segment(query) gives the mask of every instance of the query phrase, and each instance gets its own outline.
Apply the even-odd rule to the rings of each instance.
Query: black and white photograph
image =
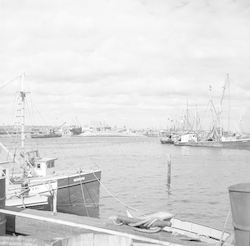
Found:
[[[0,0],[0,245],[9,246],[98,246],[250,246],[250,55],[250,2],[246,0],[18,0]]]

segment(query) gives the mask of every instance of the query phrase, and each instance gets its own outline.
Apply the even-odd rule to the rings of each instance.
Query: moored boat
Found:
[[[173,144],[174,142],[174,140],[173,139],[168,137],[163,137],[165,138],[161,138],[160,141],[162,144]]]
[[[203,147],[222,148],[245,149],[249,149],[250,151],[250,138],[239,138],[233,137],[227,138],[223,137],[221,138],[217,137],[217,138],[212,137],[208,137],[205,139],[199,139],[196,134],[191,133],[193,134],[186,134],[182,136],[181,137],[180,141],[175,141],[174,144],[176,146],[184,146],[199,147]]]
[[[9,162],[1,164],[2,171],[6,176],[6,194],[7,198],[6,203],[7,206],[23,207],[46,210],[50,210],[79,215],[97,217],[99,216],[99,198],[100,188],[101,170],[98,168],[94,170],[85,170],[82,164],[76,169],[69,172],[57,172],[55,168],[55,163],[58,158],[50,157],[42,158],[37,150],[33,150],[26,152],[25,147],[25,100],[28,93],[24,89],[24,82],[25,76],[23,73],[20,77],[21,82],[20,101],[18,104],[20,108],[18,110],[22,115],[20,124],[21,131],[20,136],[22,141],[14,143],[14,151],[13,155],[1,142],[0,146],[6,151]],[[13,162],[17,165],[15,173],[13,170]]]
[[[72,135],[78,135],[82,133],[82,127],[80,126],[73,125],[69,127],[69,131],[70,131]]]
[[[48,131],[50,132],[33,133],[31,134],[31,138],[53,138],[62,137],[62,133],[53,131]]]
[[[60,130],[61,127],[65,124],[67,123],[65,121],[61,126],[56,128],[50,129],[46,131],[42,131],[39,129],[32,129],[30,133],[31,138],[53,138],[62,137],[62,132]]]
[[[222,105],[225,93],[226,86],[230,87],[229,86],[229,77],[227,74],[227,79],[223,88],[223,93],[220,101],[219,110],[216,110],[214,104],[212,100],[211,91],[212,87],[210,85],[210,100],[209,102],[211,106],[211,111],[213,115],[212,118],[212,127],[209,133],[205,136],[200,137],[198,133],[190,133],[182,135],[180,140],[174,143],[175,146],[181,146],[204,147],[224,148],[241,149],[250,149],[250,137],[244,137],[240,133],[237,137],[235,133],[230,133],[229,127],[230,117],[228,121],[228,132],[224,132],[223,128],[222,119]],[[213,120],[213,118],[216,119],[217,120]]]

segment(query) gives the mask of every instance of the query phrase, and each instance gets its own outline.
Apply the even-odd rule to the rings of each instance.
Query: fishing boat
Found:
[[[174,141],[171,137],[171,136],[167,137],[162,137],[160,140],[161,143],[164,144],[173,144],[174,142]]]
[[[98,167],[94,170],[84,170],[84,165],[82,164],[76,169],[69,172],[57,172],[56,167],[56,157],[41,157],[38,150],[34,150],[26,151],[25,146],[25,100],[28,93],[24,88],[25,73],[20,76],[21,85],[21,89],[19,93],[19,100],[18,104],[20,108],[18,110],[21,114],[20,121],[21,129],[20,136],[22,141],[15,143],[13,155],[1,142],[0,145],[7,154],[9,161],[0,163],[2,171],[6,176],[6,206],[23,207],[61,212],[85,216],[99,217],[99,199],[100,187],[101,171]],[[17,171],[13,170],[13,163],[17,164]]]
[[[203,147],[222,148],[226,148],[231,149],[229,148],[238,149],[249,149],[250,151],[250,138],[245,138],[227,137],[215,138],[211,138],[201,139],[197,138],[196,134],[189,134],[191,133],[181,136],[181,140],[179,141],[174,142],[175,147],[176,146],[182,146],[199,147]]]
[[[53,138],[62,137],[62,132],[60,130],[61,127],[67,123],[65,121],[62,125],[56,128],[50,129],[46,131],[40,131],[40,129],[32,129],[30,133],[31,138]]]
[[[31,133],[31,138],[55,138],[62,137],[62,133],[61,132],[57,132],[53,130],[49,130],[51,131],[45,132]]]
[[[226,86],[229,86],[229,78],[227,74],[227,79],[223,88],[223,93],[220,101],[219,110],[216,110],[211,96],[211,85],[210,88],[210,100],[209,102],[211,106],[211,111],[215,116],[215,120],[213,124],[212,128],[209,133],[205,136],[200,136],[196,133],[188,133],[181,136],[180,140],[174,143],[175,146],[180,146],[203,147],[223,148],[242,149],[250,149],[250,138],[240,135],[226,133],[223,131],[222,120],[222,105],[224,97]]]

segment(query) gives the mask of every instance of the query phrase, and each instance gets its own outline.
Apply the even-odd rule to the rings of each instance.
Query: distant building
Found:
[[[91,124],[90,129],[94,131],[110,131],[112,128],[104,122],[98,121],[92,121]]]

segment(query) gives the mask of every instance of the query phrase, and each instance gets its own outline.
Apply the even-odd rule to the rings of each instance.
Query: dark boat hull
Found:
[[[95,171],[86,173],[77,173],[70,175],[66,176],[61,176],[49,179],[47,182],[50,180],[57,183],[56,210],[59,212],[77,215],[82,216],[95,217],[99,217],[99,207],[100,185],[101,173],[100,169]],[[53,211],[53,197],[52,193],[49,195],[43,194],[48,197],[46,201],[39,201],[32,203],[25,203],[25,207],[38,210],[49,211]],[[23,207],[23,204],[20,199],[18,207]],[[9,207],[16,207],[16,205],[9,205]]]
[[[62,137],[62,134],[33,134],[32,133],[31,138],[55,138]]]
[[[82,127],[72,127],[68,130],[74,135],[78,135],[82,133]]]
[[[161,143],[164,144],[174,144],[174,141],[171,139],[160,139]]]
[[[99,203],[100,187],[101,171],[99,170],[92,173],[87,173],[77,174],[73,176],[70,176],[66,178],[62,178],[58,180],[57,208],[58,212],[68,213],[82,216],[99,217]]]

